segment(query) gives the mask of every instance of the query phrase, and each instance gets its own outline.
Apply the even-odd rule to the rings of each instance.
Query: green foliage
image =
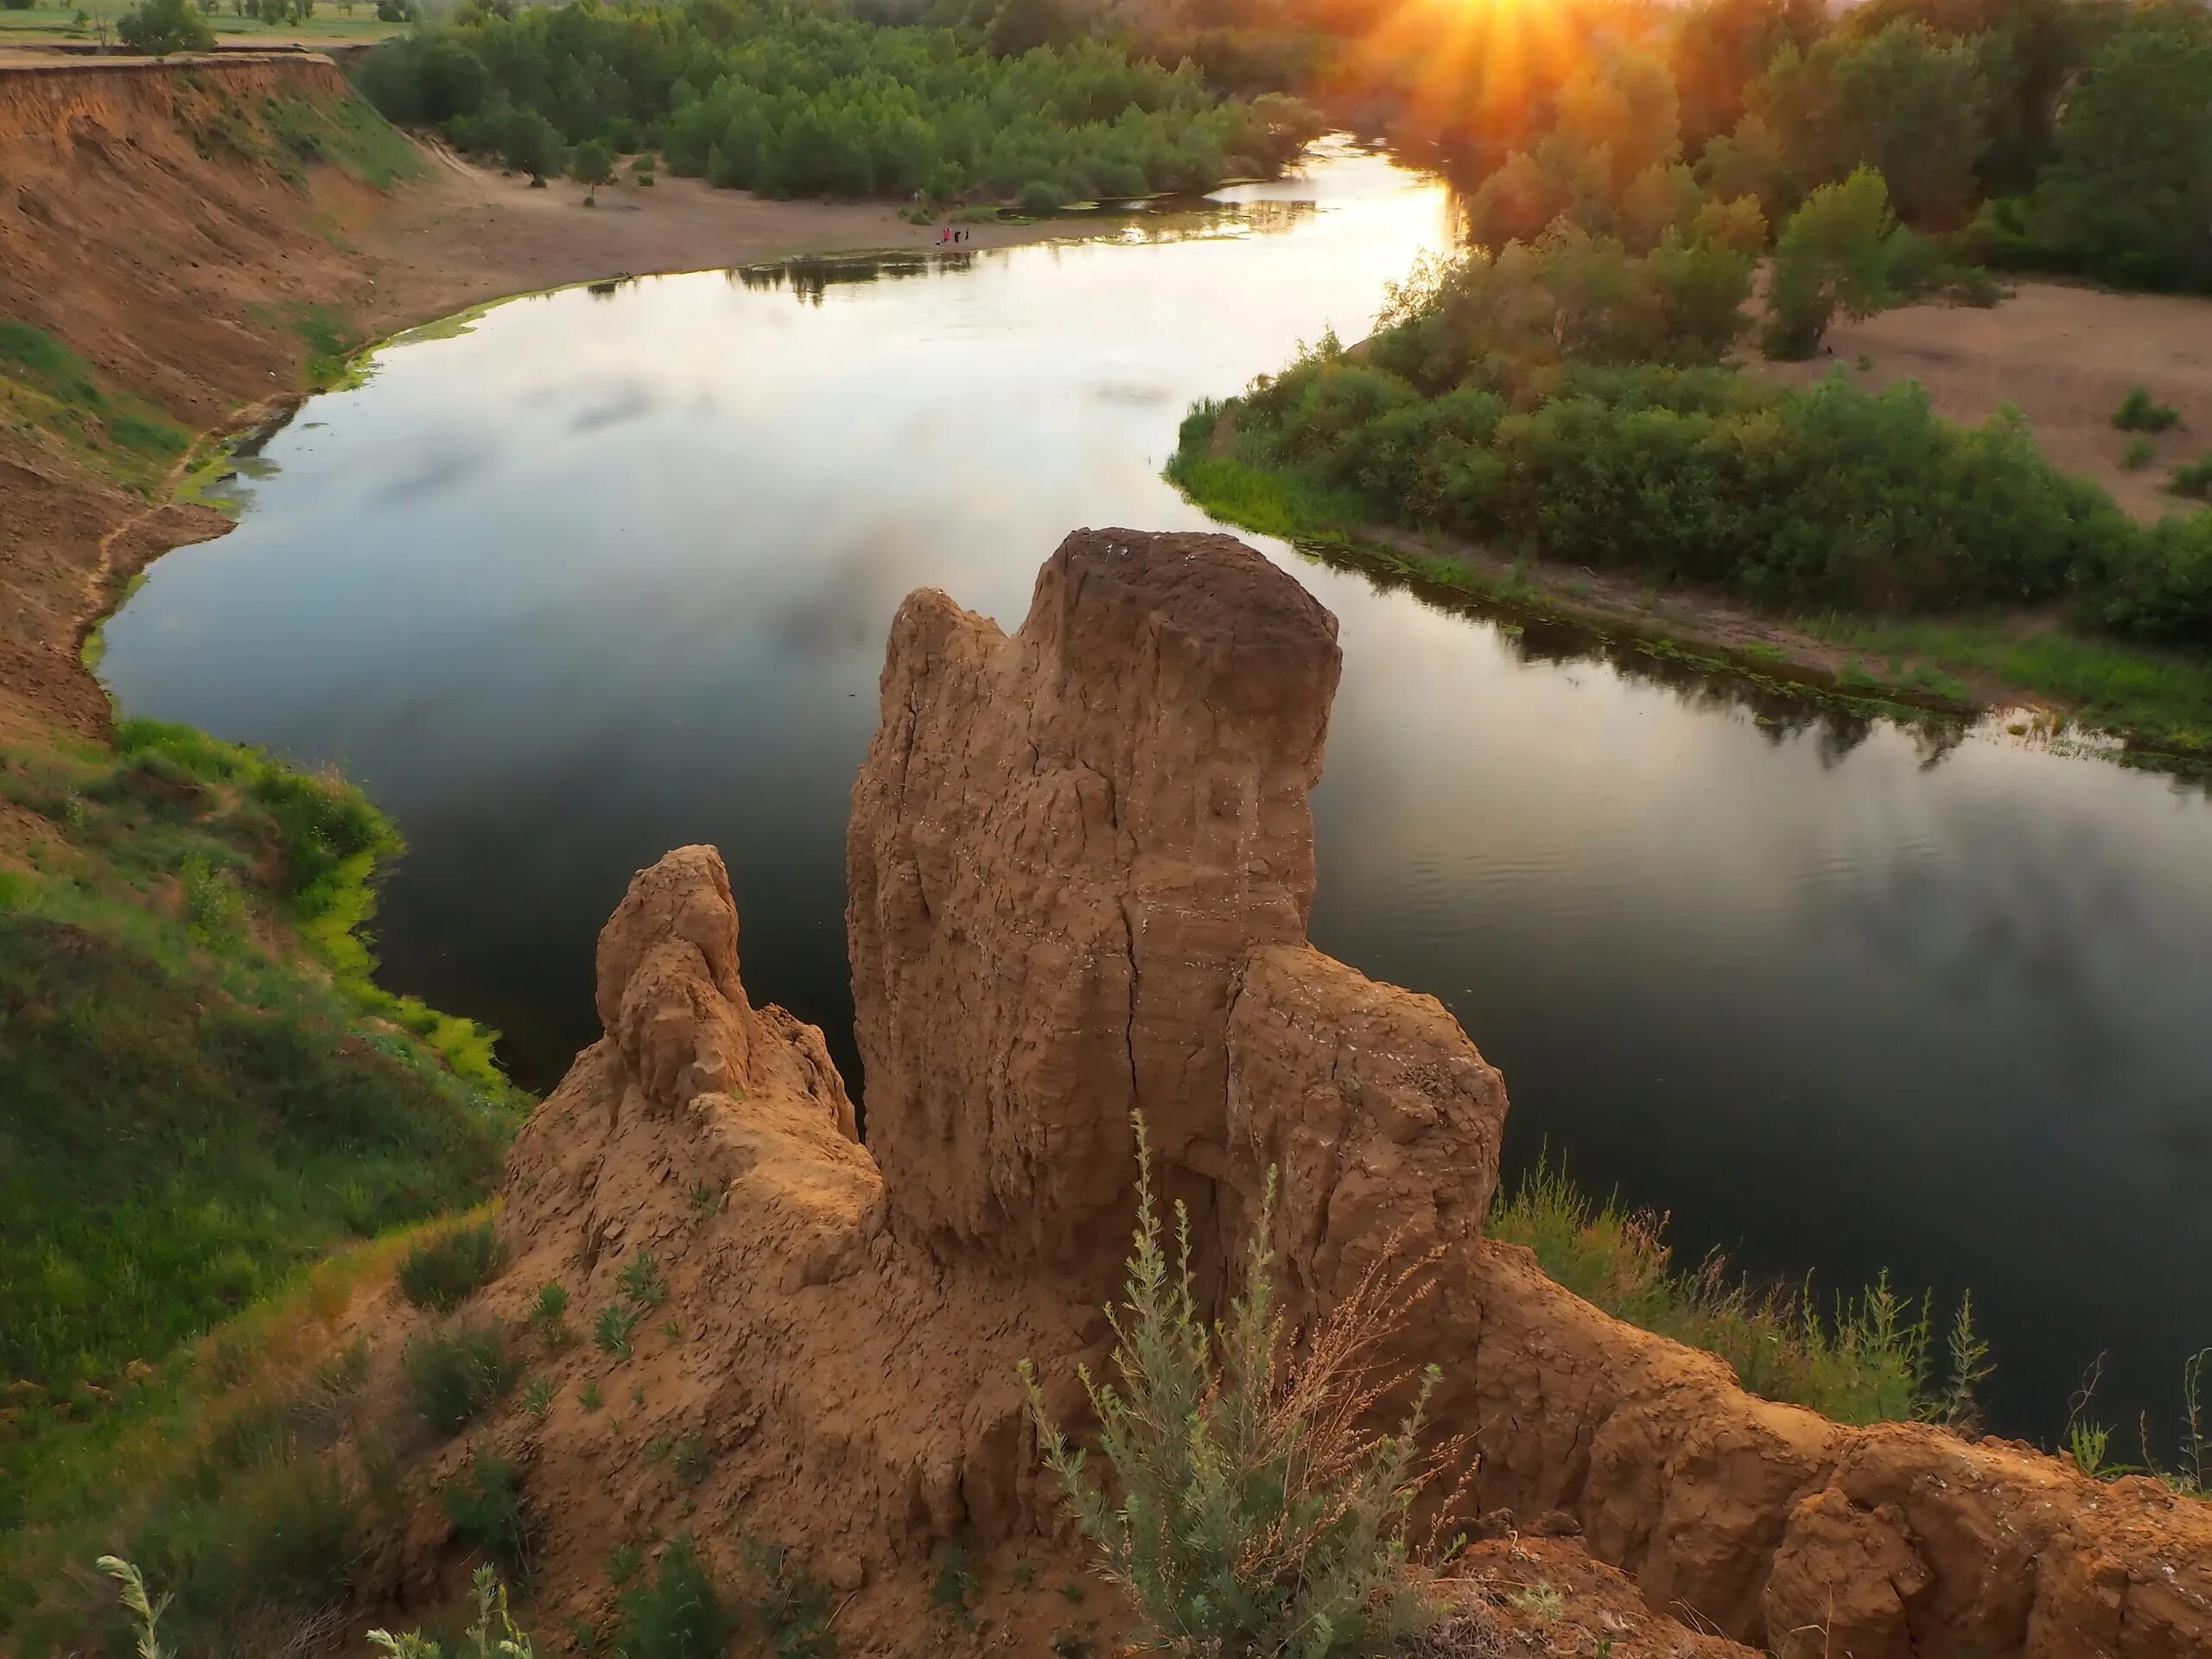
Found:
[[[1633,572],[1659,583],[1725,590],[1764,607],[1900,615],[2067,604],[2083,625],[2186,651],[2212,648],[2212,520],[2200,515],[2139,526],[2096,487],[2050,467],[2014,413],[1968,429],[1939,419],[1916,385],[1867,391],[1840,372],[1808,390],[1789,390],[1708,361],[1726,330],[1674,335],[1663,277],[1607,240],[1560,226],[1538,244],[1421,272],[1402,289],[1357,361],[1328,342],[1225,406],[1204,405],[1186,422],[1171,474],[1187,487],[1234,494],[1230,516],[1295,536],[1382,518],[1540,559]],[[1859,296],[1881,281],[1879,181],[1864,175],[1828,200],[1856,194],[1852,235],[1806,232],[1834,294]]]
[[[142,1574],[135,1566],[112,1555],[103,1555],[95,1564],[98,1569],[117,1581],[122,1604],[136,1622],[136,1650],[139,1659],[168,1659],[168,1651],[161,1645],[157,1632],[158,1618],[169,1605],[166,1597],[158,1604],[151,1604]]]
[[[805,0],[687,0],[677,5],[466,10],[454,22],[379,48],[356,71],[359,86],[391,119],[440,126],[461,148],[485,154],[510,149],[517,111],[543,117],[568,143],[658,149],[673,173],[774,196],[1011,197],[1028,185],[1050,186],[1058,201],[1204,187],[1232,174],[1280,167],[1313,127],[1312,113],[1287,99],[1243,106],[1222,103],[1189,66],[1167,70],[1116,44],[1075,34],[1010,56],[991,47],[995,16],[977,25],[884,27]]]
[[[2107,281],[2129,285],[2212,291],[2212,15],[2184,0],[2154,0],[2130,10],[2065,99],[2055,156],[2037,181],[2026,219],[2024,251],[2031,261],[2069,266]]]
[[[2140,433],[2158,433],[2170,429],[2180,423],[2179,412],[2171,407],[2157,403],[2145,387],[2139,385],[2131,390],[2112,417],[2113,425],[2121,430]]]
[[[1814,354],[1838,309],[1855,317],[1869,315],[1890,302],[1897,226],[1890,211],[1886,188],[1881,175],[1862,167],[1840,183],[1823,185],[1788,219],[1777,240],[1767,295],[1768,318],[1760,345],[1769,357],[1802,359]]]
[[[610,182],[613,177],[613,160],[607,146],[595,138],[588,140],[578,145],[570,156],[569,168],[570,176],[588,188],[594,188]]]
[[[0,315],[0,418],[29,427],[84,466],[140,494],[153,498],[163,490],[172,463],[189,448],[189,434],[156,406],[110,386],[99,372],[67,346],[29,323]]]
[[[188,0],[140,0],[140,3],[120,17],[117,25],[118,40],[128,50],[160,57],[180,52],[209,50],[214,44],[214,35],[203,14]]]
[[[1777,135],[1787,167],[1802,187],[1833,184],[1866,169],[1885,177],[1902,213],[1916,220],[1960,217],[1973,197],[1978,165],[1986,147],[1991,96],[1979,53],[1969,41],[1941,34],[1921,21],[1900,18],[1877,29],[1837,30],[1801,54],[1792,46],[1782,50],[1751,94],[1751,105]]]
[[[1574,1186],[1563,1167],[1541,1160],[1508,1192],[1502,1192],[1485,1224],[1486,1236],[1531,1248],[1548,1277],[1617,1318],[1720,1357],[1732,1367],[1746,1389],[1771,1399],[1805,1405],[1847,1425],[1891,1421],[1972,1421],[1974,1387],[1987,1376],[1986,1352],[1974,1329],[1970,1299],[1962,1300],[1948,1333],[1949,1369],[1939,1376],[1932,1351],[1929,1303],[1906,1304],[1883,1279],[1855,1297],[1840,1296],[1825,1316],[1808,1287],[1757,1287],[1732,1275],[1718,1255],[1688,1273],[1675,1268],[1661,1218],[1592,1201]]]
[[[449,1435],[480,1417],[513,1385],[519,1368],[507,1352],[504,1336],[495,1325],[481,1325],[458,1329],[448,1335],[418,1337],[409,1344],[403,1356],[403,1367],[415,1408],[433,1429]]]
[[[695,1435],[677,1441],[672,1450],[671,1466],[679,1481],[687,1487],[699,1484],[711,1471],[713,1460],[712,1452],[704,1440]]]
[[[312,973],[264,955],[236,923],[243,901],[231,873],[275,850],[278,822],[258,801],[175,779],[159,755],[143,754],[117,765],[11,768],[0,789],[29,810],[56,814],[55,834],[98,862],[112,889],[77,880],[40,882],[0,913],[0,1051],[7,1054],[9,1111],[0,1134],[0,1374],[61,1388],[78,1379],[111,1381],[130,1359],[155,1357],[270,1290],[335,1244],[468,1203],[489,1186],[514,1118],[505,1100],[454,1077],[412,1039],[359,1032],[355,1007]],[[135,883],[156,893],[181,868],[187,919],[148,911]]]
[[[641,1317],[640,1310],[626,1303],[614,1301],[602,1309],[594,1326],[594,1343],[601,1350],[620,1359],[627,1359],[631,1354],[631,1334]]]
[[[930,1602],[934,1609],[964,1613],[978,1586],[978,1580],[965,1548],[956,1542],[939,1552],[937,1573],[932,1582]]]
[[[618,1283],[624,1294],[641,1311],[659,1307],[669,1299],[669,1289],[652,1254],[641,1247],[618,1275]]]
[[[399,1266],[398,1281],[403,1294],[414,1306],[442,1313],[450,1312],[489,1280],[504,1256],[493,1224],[488,1220],[477,1224],[454,1228],[431,1235],[412,1249]]]
[[[1195,1304],[1188,1215],[1177,1205],[1177,1248],[1171,1258],[1154,1196],[1146,1135],[1139,1120],[1139,1213],[1122,1306],[1110,1313],[1117,1382],[1082,1376],[1111,1481],[1102,1484],[1052,1419],[1033,1370],[1021,1368],[1046,1462],[1106,1577],[1127,1589],[1154,1643],[1177,1652],[1283,1655],[1302,1659],[1384,1653],[1433,1621],[1435,1610],[1411,1566],[1411,1507],[1427,1477],[1415,1452],[1433,1370],[1395,1433],[1362,1427],[1365,1409],[1399,1381],[1374,1376],[1373,1348],[1402,1327],[1403,1281],[1368,1280],[1294,1355],[1273,1299],[1273,1174],[1246,1253],[1244,1280],[1225,1321],[1206,1322]]]
[[[2123,449],[2120,463],[2124,471],[2137,472],[2148,467],[2156,457],[2156,448],[2148,438],[2139,434],[2131,437]]]
[[[2174,493],[2202,500],[2212,500],[2212,452],[2176,468],[2171,476],[2168,486]]]
[[[542,1421],[550,1411],[556,1393],[556,1387],[551,1377],[542,1376],[532,1379],[524,1390],[520,1402],[524,1409]]]
[[[530,1569],[535,1522],[524,1499],[514,1466],[506,1459],[476,1446],[465,1466],[445,1483],[440,1492],[441,1503],[461,1540],[507,1574],[526,1575]]]
[[[195,813],[249,861],[274,858],[284,918],[327,968],[340,990],[363,1011],[398,1025],[431,1046],[457,1076],[500,1097],[511,1093],[493,1052],[494,1033],[376,988],[371,978],[376,965],[363,933],[374,912],[373,878],[378,868],[404,850],[397,830],[357,788],[334,775],[312,775],[287,767],[260,750],[220,742],[190,728],[134,717],[118,723],[114,742],[123,765],[98,787],[106,797],[172,795],[171,817],[195,802],[229,809]],[[125,861],[140,856],[143,814],[124,813],[98,844],[102,855]]]
[[[747,1545],[745,1554],[751,1608],[757,1628],[778,1659],[836,1659],[836,1641],[829,1624],[833,1612],[830,1587],[811,1578],[788,1551],[756,1543]]]
[[[619,1622],[616,1645],[627,1659],[715,1659],[738,1625],[735,1618],[724,1605],[712,1576],[690,1538],[682,1535],[663,1552],[653,1577],[626,1590],[617,1600]]]
[[[466,1636],[467,1648],[455,1650],[451,1659],[535,1659],[532,1638],[516,1626],[509,1611],[507,1590],[490,1565],[479,1566],[473,1579],[477,1617]],[[396,1636],[380,1629],[367,1632],[371,1645],[391,1659],[447,1659],[445,1649],[438,1642],[424,1638],[419,1631]]]

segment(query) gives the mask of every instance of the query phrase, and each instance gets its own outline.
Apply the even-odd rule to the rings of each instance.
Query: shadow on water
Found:
[[[1432,611],[1493,625],[1517,662],[1529,664],[1601,663],[1627,680],[1662,689],[1691,710],[1748,715],[1771,745],[1817,732],[1816,751],[1824,768],[1834,767],[1865,743],[1884,721],[1910,734],[1924,772],[1935,769],[1973,734],[1974,721],[1956,714],[1853,696],[1808,681],[1785,678],[1734,665],[1724,659],[1697,656],[1654,639],[1611,632],[1506,599],[1473,594],[1407,573],[1380,569],[1356,556],[1320,547],[1301,548],[1302,556],[1332,569],[1362,577],[1376,594],[1403,593]]]

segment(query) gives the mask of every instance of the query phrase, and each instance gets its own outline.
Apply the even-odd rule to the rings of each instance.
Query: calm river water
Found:
[[[1227,192],[1230,215],[878,273],[847,264],[780,278],[709,273],[528,298],[386,349],[365,386],[316,399],[265,448],[236,533],[167,556],[109,628],[103,673],[122,706],[344,768],[396,817],[414,849],[387,887],[378,926],[388,982],[500,1027],[517,1076],[540,1088],[590,1039],[592,941],[632,872],[678,842],[714,842],[732,868],[749,989],[824,1026],[850,1065],[842,914],[847,796],[870,731],[887,622],[907,590],[933,584],[1012,626],[1043,558],[1071,526],[1205,524],[1159,474],[1189,402],[1236,389],[1328,327],[1357,339],[1418,250],[1448,239],[1445,193],[1378,158],[1339,156],[1283,184]],[[1318,944],[1372,975],[1439,995],[1509,1079],[1514,1161],[1549,1145],[1586,1185],[1665,1211],[1686,1254],[1725,1246],[1745,1267],[1855,1286],[1880,1270],[1945,1298],[1970,1285],[2000,1363],[1993,1414],[2015,1433],[2055,1434],[2085,1366],[2107,1353],[2102,1414],[2173,1422],[2183,1359],[2212,1324],[2212,810],[2201,790],[1986,734],[1960,741],[1778,704],[1426,603],[1272,550],[1340,616],[1346,664],[1319,793]]]

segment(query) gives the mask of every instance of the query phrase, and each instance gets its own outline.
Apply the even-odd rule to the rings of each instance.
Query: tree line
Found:
[[[1677,8],[1641,0],[1556,0],[1541,7],[1468,5],[1460,0],[1191,0],[1180,48],[1226,79],[1258,73],[1312,97],[1337,118],[1441,157],[1473,186],[1494,180],[1495,236],[1533,235],[1563,212],[1596,232],[1624,228],[1630,186],[1646,197],[1691,181],[1719,197],[1755,196],[1773,224],[1817,190],[1866,167],[1884,175],[1897,214],[1920,232],[1959,234],[1963,256],[1986,264],[2076,273],[2120,285],[2212,292],[2212,15],[2199,0],[1876,0],[1832,14],[1822,0],[1696,0]]]
[[[360,87],[394,121],[439,128],[460,147],[542,176],[567,148],[596,141],[615,154],[655,148],[675,174],[767,194],[1013,200],[1033,208],[1210,186],[1227,177],[1275,173],[1319,129],[1312,112],[1292,98],[1225,100],[1189,65],[1167,67],[1082,32],[1030,43],[988,20],[948,14],[938,21],[874,23],[823,0],[684,0],[679,4],[582,0],[558,9],[466,6],[449,21],[377,49],[357,71]]]
[[[1707,207],[1692,227],[1669,230],[1643,251],[1562,217],[1535,238],[1421,268],[1398,291],[1376,334],[1351,353],[1331,340],[1226,404],[1202,404],[1185,423],[1173,474],[1210,504],[1258,487],[1238,469],[1257,469],[1285,499],[1333,500],[1337,518],[1435,529],[1493,548],[1732,594],[1768,610],[1904,615],[2063,606],[2082,628],[2152,645],[2212,654],[2212,513],[2137,524],[2098,486],[2054,468],[2013,412],[1969,429],[1939,418],[1916,383],[1869,392],[1840,373],[1803,391],[1743,373],[1727,359],[1746,322],[1759,234],[1755,213]],[[1879,176],[1866,168],[1814,193],[1778,238],[1777,281],[1801,281],[1834,304],[1931,270],[1888,220]]]

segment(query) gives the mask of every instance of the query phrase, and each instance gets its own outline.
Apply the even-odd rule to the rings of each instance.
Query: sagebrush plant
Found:
[[[449,1434],[478,1418],[513,1385],[518,1368],[507,1351],[504,1335],[497,1327],[486,1325],[463,1328],[449,1335],[419,1338],[408,1344],[401,1360],[416,1407],[431,1427]]]
[[[478,1224],[457,1227],[438,1232],[417,1243],[401,1262],[397,1280],[404,1295],[415,1306],[440,1313],[451,1312],[489,1280],[503,1257],[494,1224],[488,1219]]]
[[[505,1572],[525,1575],[531,1568],[535,1522],[513,1464],[495,1452],[475,1446],[467,1465],[441,1489],[441,1503],[461,1540]]]
[[[466,1637],[468,1647],[454,1654],[453,1659],[534,1659],[532,1637],[517,1627],[510,1613],[507,1589],[490,1566],[480,1566],[473,1578],[477,1618]],[[381,1630],[372,1630],[367,1637],[375,1649],[395,1659],[447,1659],[442,1645],[416,1632],[396,1636]]]
[[[2179,412],[2172,407],[2157,403],[2145,386],[2139,385],[2132,388],[2112,417],[2113,424],[2120,430],[2140,433],[2155,433],[2165,431],[2180,423]]]
[[[652,1578],[636,1583],[618,1599],[620,1625],[616,1645],[626,1659],[709,1659],[720,1653],[739,1623],[722,1600],[711,1573],[690,1536],[675,1538],[663,1554]]]
[[[1438,1614],[1425,1576],[1416,1566],[1412,1534],[1415,1498],[1465,1451],[1459,1441],[1428,1457],[1418,1449],[1435,1367],[1415,1380],[1382,1363],[1378,1351],[1405,1327],[1418,1268],[1393,1274],[1378,1267],[1301,1342],[1294,1344],[1275,1300],[1271,1233],[1275,1182],[1271,1173],[1245,1258],[1243,1287],[1219,1322],[1201,1316],[1193,1287],[1188,1212],[1179,1204],[1172,1259],[1150,1177],[1148,1137],[1138,1119],[1138,1214],[1122,1306],[1109,1311],[1117,1382],[1081,1372],[1111,1484],[1093,1479],[1087,1453],[1071,1445],[1051,1415],[1032,1366],[1021,1368],[1046,1462],[1096,1556],[1096,1570],[1126,1590],[1159,1647],[1181,1654],[1318,1659],[1379,1654],[1433,1624]],[[1414,1399],[1394,1430],[1374,1426],[1382,1402],[1411,1383]]]

